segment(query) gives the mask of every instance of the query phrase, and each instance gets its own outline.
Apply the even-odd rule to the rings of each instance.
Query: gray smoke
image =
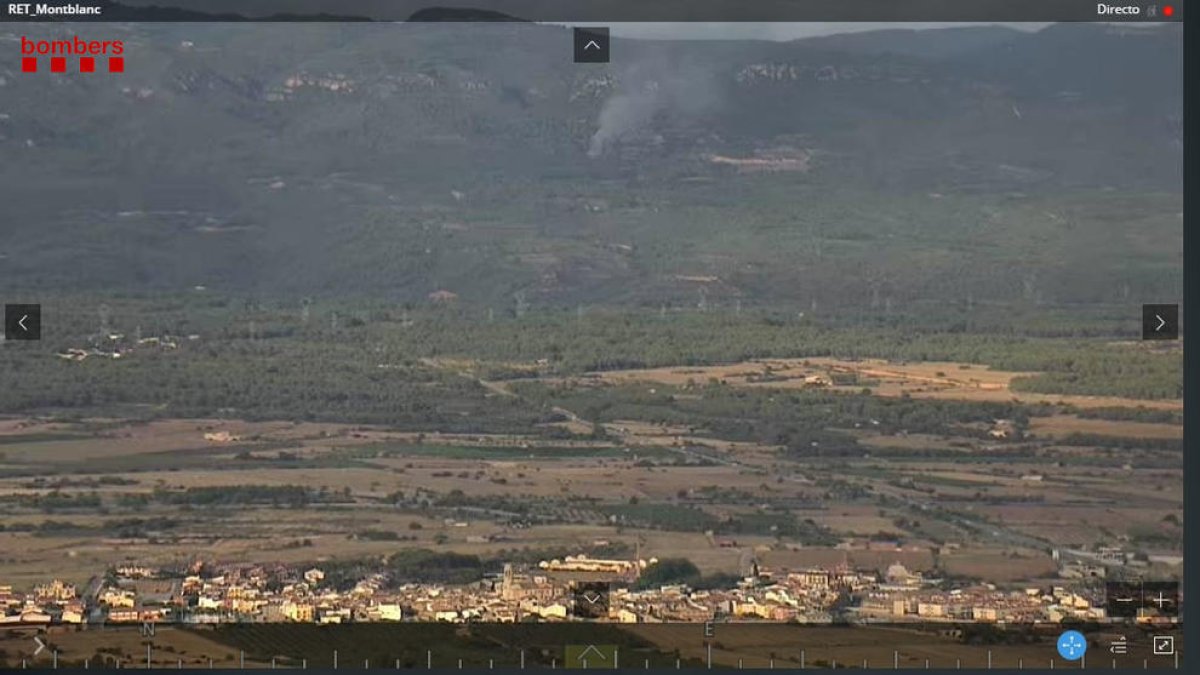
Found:
[[[719,87],[711,72],[695,67],[674,66],[661,59],[651,59],[628,68],[616,78],[615,91],[602,105],[597,121],[598,127],[591,140],[587,154],[593,158],[603,155],[615,142],[631,139],[649,127],[658,115],[694,115],[712,108],[719,100]]]
[[[648,125],[662,105],[657,87],[634,92],[618,93],[609,98],[604,104],[598,117],[598,128],[591,140],[587,156],[595,158],[601,155],[610,144],[640,130]]]

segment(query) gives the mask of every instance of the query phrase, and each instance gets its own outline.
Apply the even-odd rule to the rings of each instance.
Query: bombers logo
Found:
[[[96,56],[107,56],[107,70],[114,73],[124,72],[124,43],[120,40],[111,41],[85,40],[76,35],[71,39],[43,40],[34,40],[21,35],[20,42],[22,72],[38,72],[40,57],[49,57],[50,71],[58,73],[67,72],[67,57],[72,57],[72,62],[77,62],[78,72],[96,72]]]

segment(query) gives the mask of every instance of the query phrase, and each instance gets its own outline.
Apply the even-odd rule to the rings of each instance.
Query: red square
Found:
[[[51,72],[61,73],[66,71],[66,62],[65,57],[51,57]]]
[[[22,59],[21,68],[22,72],[37,72],[38,63],[36,57],[23,57]]]
[[[80,58],[80,72],[84,72],[88,73],[95,72],[95,61],[94,57],[86,56]]]
[[[108,68],[109,72],[124,72],[124,61],[123,57],[109,57],[108,62]]]

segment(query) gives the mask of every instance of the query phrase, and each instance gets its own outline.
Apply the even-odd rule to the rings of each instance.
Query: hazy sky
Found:
[[[788,40],[825,35],[886,29],[918,29],[945,28],[976,25],[989,25],[980,23],[836,22],[814,23],[781,22],[771,23],[720,23],[691,22],[687,23],[609,23],[613,35],[638,38],[679,39],[751,39]],[[1048,24],[1042,23],[1002,23],[998,24],[1021,30],[1037,30]]]
[[[902,28],[911,29],[940,28],[987,24],[977,23],[883,22],[728,22],[626,23],[609,21],[587,22],[578,21],[575,25],[609,25],[615,36],[667,39],[752,39],[787,40],[840,33]],[[119,0],[124,4],[134,6],[153,5],[179,7],[217,13],[225,12],[240,13],[250,16],[262,16],[277,12],[291,12],[295,13],[340,11],[374,17],[381,20],[403,19],[416,7],[435,6],[489,8],[487,0],[356,0],[340,4],[333,0]],[[998,23],[1022,30],[1035,30],[1047,24],[1043,23]],[[615,8],[619,3],[609,2]]]

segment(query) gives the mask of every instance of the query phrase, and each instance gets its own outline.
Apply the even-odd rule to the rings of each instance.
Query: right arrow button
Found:
[[[1179,336],[1179,304],[1147,304],[1143,306],[1142,321],[1142,340],[1177,340]]]

